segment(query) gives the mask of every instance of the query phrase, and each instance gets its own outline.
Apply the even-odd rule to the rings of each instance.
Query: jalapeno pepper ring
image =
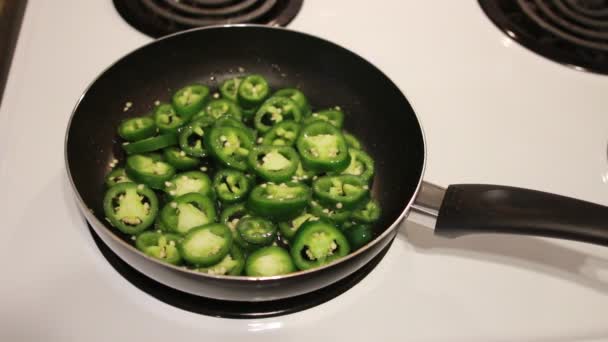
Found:
[[[297,268],[303,270],[314,268],[330,263],[346,255],[350,252],[350,246],[348,240],[341,231],[329,223],[320,220],[318,221],[308,221],[301,226],[296,234],[291,248],[290,253]]]
[[[290,182],[278,184],[272,183],[264,183],[257,186],[252,190],[247,202],[247,208],[252,212],[258,216],[269,218],[278,221],[288,220],[296,216],[303,211],[311,197],[311,191],[309,187],[302,183]]]
[[[216,212],[214,204],[209,198],[198,193],[188,193],[172,200],[163,207],[160,213],[163,223],[169,231],[179,234],[185,234],[190,230],[195,227],[215,222],[216,218]]]
[[[296,122],[300,122],[302,115],[300,109],[291,98],[277,96],[270,98],[263,103],[256,113],[254,119],[254,125],[257,130],[263,133],[267,132],[275,125],[283,121],[290,120]]]
[[[252,149],[248,156],[248,163],[253,172],[264,180],[278,183],[291,180],[295,173],[300,162],[297,152],[292,147],[263,146],[257,146]]]
[[[154,192],[146,186],[128,182],[124,182],[115,185],[108,189],[104,197],[103,204],[105,215],[109,222],[120,231],[127,234],[138,234],[153,224],[158,211],[158,200]]]
[[[200,267],[209,267],[219,262],[229,253],[233,243],[232,234],[227,226],[217,223],[213,223],[203,226],[194,228],[187,233],[178,245],[178,249],[184,260],[193,265]]]
[[[186,121],[190,120],[191,117],[202,109],[209,96],[209,88],[206,86],[198,84],[191,84],[180,89],[172,96],[172,104],[176,112]]]
[[[328,123],[321,121],[316,121],[303,127],[297,140],[296,145],[301,157],[303,166],[308,169],[319,172],[341,172],[350,164],[350,156],[348,152],[348,148],[340,130]]]
[[[366,182],[359,177],[350,175],[342,175],[338,176],[324,176],[314,181],[312,186],[314,195],[319,201],[327,206],[334,207],[338,209],[353,209],[366,200],[369,193],[368,186]]]

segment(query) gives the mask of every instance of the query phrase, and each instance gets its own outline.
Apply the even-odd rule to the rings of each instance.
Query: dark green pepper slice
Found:
[[[262,145],[269,146],[293,146],[295,143],[300,131],[300,125],[293,121],[282,121],[271,128],[264,136],[261,142]]]
[[[341,175],[339,176],[327,176],[321,177],[314,181],[312,186],[314,195],[321,203],[327,206],[331,206],[337,209],[353,209],[366,200],[369,193],[368,186],[366,182],[359,177],[350,175]]]
[[[290,273],[296,271],[294,264],[289,254],[285,249],[275,246],[268,246],[270,247],[261,248],[249,255],[246,261],[245,272],[247,276],[259,277],[280,275]]]
[[[348,241],[352,249],[356,250],[360,248],[369,242],[373,239],[373,231],[371,226],[367,224],[359,224],[355,223],[349,225],[343,226],[342,230]]]
[[[241,171],[247,170],[247,157],[251,150],[253,143],[248,134],[244,129],[226,126],[219,126],[215,125],[205,136],[205,146],[216,160],[225,166],[231,167]]]
[[[155,123],[158,129],[161,134],[165,134],[169,133],[176,134],[178,133],[178,129],[184,125],[188,121],[177,114],[177,113],[171,104],[164,103],[157,106],[154,112]]]
[[[303,211],[311,197],[311,191],[309,187],[302,183],[289,182],[280,184],[268,183],[264,183],[257,186],[252,190],[247,202],[247,208],[256,215],[278,221],[288,220],[296,216]]]
[[[126,234],[138,234],[153,224],[158,211],[158,200],[154,192],[149,188],[141,184],[137,184],[128,182],[124,182],[115,185],[108,189],[104,197],[103,204],[105,214],[110,224]]]
[[[107,187],[111,187],[119,183],[128,182],[132,182],[132,181],[126,174],[126,172],[124,168],[117,168],[113,170],[110,173],[105,176],[105,183]]]
[[[215,198],[215,194],[214,194],[211,181],[208,175],[199,171],[190,171],[177,174],[171,179],[165,183],[164,191],[172,198],[178,197],[190,193],[198,193],[211,199]]]
[[[353,211],[352,215],[352,219],[358,222],[365,223],[371,223],[375,222],[380,218],[381,212],[381,208],[378,202],[374,199],[370,199],[365,205]]]
[[[245,242],[256,245],[260,247],[271,245],[276,236],[277,228],[271,221],[258,217],[248,217],[241,219],[237,226],[237,233]]]
[[[214,177],[213,186],[219,200],[228,204],[237,202],[245,199],[246,195],[248,194],[251,187],[249,179],[245,175],[245,174],[237,170],[228,169],[224,169],[217,172]]]
[[[343,131],[343,136],[350,150],[351,149],[362,149],[362,145],[356,137],[349,133]]]
[[[141,117],[131,118],[124,121],[119,125],[118,129],[118,133],[123,139],[131,142],[151,137],[155,134],[157,129],[153,118],[145,116],[146,117]]]
[[[249,121],[254,117],[258,109],[258,107],[254,107],[250,108],[242,108],[242,115],[244,120]]]
[[[349,165],[341,174],[358,176],[368,183],[371,181],[374,174],[375,168],[373,159],[366,153],[364,151],[355,149],[349,149],[350,161]]]
[[[308,221],[312,221],[320,219],[318,217],[310,213],[304,212],[299,216],[289,221],[280,222],[278,226],[279,226],[279,230],[282,236],[283,236],[290,241],[292,241],[296,233],[302,224]]]
[[[169,231],[180,234],[185,234],[193,228],[215,222],[216,218],[216,212],[214,204],[209,198],[198,193],[189,193],[176,198],[165,205],[162,209],[160,214],[163,223]]]
[[[175,169],[169,164],[160,160],[157,155],[135,154],[128,157],[126,163],[126,173],[132,180],[139,183],[143,183],[154,189],[164,189],[164,183],[173,177],[175,173]]]
[[[343,223],[349,219],[352,214],[352,211],[344,209],[338,209],[334,207],[330,208],[324,207],[319,202],[312,200],[309,206],[311,213],[316,216],[324,220],[338,225]]]
[[[225,208],[222,212],[220,218],[220,222],[228,226],[233,233],[235,237],[238,235],[236,229],[240,220],[246,217],[250,216],[245,204],[241,203],[237,203],[239,204],[234,204]]]
[[[198,84],[192,84],[182,88],[175,93],[172,98],[172,104],[176,112],[186,121],[190,120],[191,117],[202,109],[209,96],[209,88],[206,86]]]
[[[306,270],[328,264],[346,255],[350,252],[350,246],[347,239],[341,231],[329,223],[320,220],[318,221],[308,221],[302,225],[296,234],[290,252],[296,267],[301,270]]]
[[[265,78],[260,75],[250,75],[245,77],[239,85],[237,93],[237,100],[238,104],[245,108],[250,108],[255,107],[262,103],[266,99],[270,92],[270,88]]]
[[[317,121],[324,121],[329,123],[335,127],[339,128],[343,128],[344,118],[344,114],[341,110],[333,109],[327,109],[313,113],[308,117],[303,120],[303,124],[308,124]]]
[[[190,170],[196,168],[200,164],[201,160],[196,157],[188,156],[185,152],[180,149],[176,147],[170,147],[163,150],[163,156],[167,163],[171,165],[177,170]]]
[[[300,162],[298,154],[292,147],[270,146],[257,146],[252,149],[248,157],[248,163],[254,173],[265,180],[278,183],[290,180],[295,173]]]
[[[195,157],[205,157],[207,154],[207,150],[203,143],[205,135],[213,124],[213,119],[206,117],[201,117],[192,122],[183,129],[179,136],[179,143],[180,147],[187,155]]]
[[[256,139],[256,131],[248,127],[242,122],[232,117],[228,116],[224,116],[224,117],[219,118],[215,123],[216,126],[220,126],[233,127],[241,129],[247,133],[253,143]]]
[[[181,257],[177,248],[177,244],[181,239],[181,237],[173,234],[163,234],[161,233],[148,231],[142,233],[137,236],[135,244],[138,249],[147,255],[157,259],[171,264],[178,265],[181,261]]]
[[[204,110],[206,115],[216,120],[224,116],[228,115],[238,120],[241,120],[242,114],[240,108],[234,102],[224,99],[216,99],[209,102],[206,106]]]
[[[293,88],[285,88],[279,90],[272,95],[277,96],[287,97],[294,101],[299,108],[301,112],[303,117],[309,116],[311,113],[311,109],[308,100],[304,94],[300,90]]]
[[[222,224],[217,223],[213,223],[200,227],[192,228],[178,245],[178,249],[183,259],[189,263],[201,267],[206,267],[211,266],[219,262],[229,253],[233,243],[232,233],[228,227]]]
[[[171,133],[166,133],[168,134],[164,134],[152,137],[129,143],[125,142],[122,146],[127,154],[134,154],[150,152],[162,149],[177,144],[177,138],[175,134]]]
[[[300,110],[296,104],[290,99],[286,97],[271,97],[263,103],[256,113],[254,119],[254,125],[257,130],[263,133],[267,132],[275,125],[283,121],[291,120],[297,123],[303,118]]]
[[[245,257],[242,251],[237,245],[233,243],[231,248],[228,254],[218,263],[211,266],[197,269],[198,271],[212,275],[241,275],[244,269],[245,265]]]
[[[228,79],[223,82],[219,89],[222,96],[223,97],[231,101],[236,102],[237,100],[237,94],[239,87],[240,83],[242,82],[242,78],[231,78],[233,79]]]
[[[296,145],[301,157],[302,162],[304,167],[310,170],[320,172],[326,172],[330,171],[339,172],[343,171],[350,163],[350,157],[346,143],[339,129],[336,128],[330,124],[322,121],[316,121],[303,127],[297,140]]]

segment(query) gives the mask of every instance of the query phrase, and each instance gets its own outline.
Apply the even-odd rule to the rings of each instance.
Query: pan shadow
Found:
[[[452,239],[435,236],[431,229],[409,221],[401,227],[398,238],[405,238],[418,253],[450,255],[487,261],[500,264],[523,268],[576,283],[603,293],[608,294],[608,256],[600,256],[582,252],[556,243],[552,243],[549,239],[526,236],[518,236],[502,234],[487,234],[473,235]]]

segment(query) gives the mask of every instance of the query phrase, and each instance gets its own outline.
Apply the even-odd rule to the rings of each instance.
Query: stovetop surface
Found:
[[[115,11],[111,1],[31,0],[28,5],[0,113],[0,166],[3,245],[0,249],[0,269],[4,270],[0,286],[0,341],[106,341],[110,340],[185,341],[221,341],[316,340],[333,334],[353,341],[516,341],[604,341],[608,339],[608,249],[579,243],[529,237],[487,235],[450,240],[434,237],[431,230],[406,222],[385,258],[365,279],[333,301],[290,315],[265,319],[236,320],[208,317],[180,310],[152,298],[121,278],[99,253],[76,206],[66,176],[63,155],[63,139],[70,112],[87,84],[113,61],[151,39],[129,27]],[[550,62],[513,42],[492,24],[475,2],[384,1],[374,15],[366,2],[308,0],[289,27],[330,39],[357,52],[377,65],[402,89],[418,113],[426,133],[428,151],[426,180],[444,185],[467,182],[504,184],[544,190],[608,205],[606,146],[608,135],[607,77],[578,71]]]

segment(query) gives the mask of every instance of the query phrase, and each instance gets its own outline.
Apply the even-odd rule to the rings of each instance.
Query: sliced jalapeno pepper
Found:
[[[314,181],[312,186],[314,195],[320,202],[328,206],[334,207],[338,209],[354,209],[366,199],[369,192],[367,183],[359,177],[350,175],[342,175],[338,176],[327,176],[321,177]]]
[[[220,89],[221,96],[231,101],[236,102],[237,100],[237,94],[239,87],[240,83],[242,82],[242,78],[236,78],[228,79],[221,84]]]
[[[356,250],[363,246],[369,242],[373,239],[373,231],[371,225],[365,224],[354,223],[346,226],[343,226],[342,230],[344,234],[349,242],[349,244],[353,250]]]
[[[261,248],[249,255],[246,261],[245,272],[247,276],[253,276],[257,277],[262,276],[273,276],[290,273],[296,270],[293,262],[289,254],[285,249],[275,246],[268,246],[270,247]]]
[[[294,101],[299,108],[301,112],[303,117],[309,116],[311,113],[311,109],[308,101],[306,97],[300,90],[293,88],[285,88],[279,90],[272,95],[277,96],[287,97]]]
[[[176,134],[178,133],[178,129],[184,125],[188,121],[177,114],[175,110],[171,104],[164,103],[157,106],[154,112],[155,123],[158,129],[161,134],[165,134],[169,133]]]
[[[128,234],[138,234],[153,224],[158,211],[158,200],[154,192],[146,186],[128,182],[124,182],[115,185],[108,189],[104,197],[103,204],[105,216],[111,224],[122,232]]]
[[[175,134],[171,133],[166,133],[168,134],[164,134],[144,139],[129,143],[124,143],[122,146],[127,154],[134,154],[150,152],[162,149],[177,144],[177,138]]]
[[[244,200],[250,189],[251,188],[249,179],[245,175],[245,174],[239,171],[230,169],[224,169],[217,172],[214,177],[213,186],[219,200],[229,204]]]
[[[172,100],[173,108],[174,106],[176,112],[186,121],[190,120],[191,117],[202,109],[209,95],[209,88],[206,86],[198,84],[191,84],[180,89],[173,95]]]
[[[164,224],[169,231],[180,234],[185,234],[190,230],[195,227],[211,223],[216,220],[216,213],[214,204],[209,198],[198,193],[189,193],[176,198],[165,205],[162,209],[160,214]]]
[[[381,208],[378,202],[374,199],[370,199],[365,205],[353,211],[352,215],[352,219],[358,222],[365,223],[371,223],[376,222],[380,218],[381,212]]]
[[[286,221],[278,223],[280,234],[291,242],[296,233],[302,224],[308,221],[314,221],[319,219],[318,217],[312,214],[305,212],[290,221]]]
[[[124,140],[131,141],[135,141],[140,140],[151,137],[156,133],[157,129],[153,118],[145,116],[141,117],[131,118],[126,120],[121,123],[118,128],[118,133]]]
[[[237,203],[239,204],[234,204],[225,208],[222,212],[220,218],[220,222],[228,226],[235,236],[237,235],[236,228],[241,219],[245,218],[250,216],[245,204],[241,203]]]
[[[177,174],[171,179],[165,183],[164,191],[172,198],[178,197],[190,193],[198,193],[211,199],[215,199],[215,194],[214,194],[211,181],[208,175],[199,171],[190,171]]]
[[[138,249],[147,255],[165,262],[176,265],[181,262],[181,257],[177,248],[177,245],[181,238],[182,237],[172,234],[163,234],[161,233],[148,231],[142,233],[137,236],[135,244]]]
[[[127,176],[124,168],[117,168],[108,173],[105,177],[105,183],[107,187],[111,187],[119,183],[128,182],[132,182],[132,180]]]
[[[215,125],[205,136],[205,145],[209,152],[217,161],[226,166],[234,168],[241,171],[247,170],[247,157],[253,145],[253,143],[246,131],[237,127],[219,126]]]
[[[239,85],[237,93],[237,100],[238,104],[245,108],[250,108],[255,107],[262,103],[266,98],[269,94],[270,90],[269,86],[266,80],[260,75],[250,75],[245,77]]]
[[[205,115],[209,116],[215,120],[228,115],[238,120],[241,120],[242,114],[240,108],[234,102],[224,99],[217,99],[209,102],[205,107]]]
[[[349,219],[352,214],[352,211],[344,209],[339,209],[334,207],[330,208],[322,206],[319,202],[313,200],[309,205],[311,213],[316,216],[324,220],[338,225],[343,223]]]
[[[258,107],[254,107],[250,108],[242,108],[242,116],[244,120],[248,121],[254,117],[258,109]]]
[[[297,232],[290,250],[291,255],[296,266],[299,270],[304,270],[321,266],[332,262],[346,255],[350,252],[350,246],[347,239],[342,232],[329,223],[320,220],[318,221],[309,221],[303,224]]]
[[[179,136],[179,143],[180,147],[187,155],[195,157],[205,157],[207,154],[207,150],[203,143],[204,137],[213,123],[213,120],[207,117],[201,117],[187,125],[182,131]]]
[[[300,130],[300,125],[293,121],[282,121],[271,128],[264,136],[262,140],[261,144],[267,146],[293,146],[299,134]]]
[[[252,149],[248,157],[248,162],[253,172],[265,180],[278,183],[290,180],[295,173],[300,162],[298,154],[292,147],[268,146],[257,146]]]
[[[160,160],[159,155],[143,154],[136,154],[128,157],[126,163],[126,173],[131,179],[139,183],[143,183],[154,189],[161,189],[164,187],[164,183],[173,177],[175,173],[175,169],[169,164]]]
[[[329,123],[335,127],[339,128],[343,127],[344,118],[344,114],[341,110],[333,109],[326,109],[311,114],[311,115],[303,120],[303,124],[308,124],[317,121],[324,121]]]
[[[257,135],[255,130],[251,129],[248,127],[242,122],[232,117],[226,116],[219,118],[215,123],[216,126],[220,126],[233,127],[241,129],[247,133],[253,143],[256,139]]]
[[[343,136],[350,150],[351,149],[362,149],[362,145],[356,137],[349,133],[343,131]]]
[[[241,239],[248,243],[261,247],[270,245],[275,240],[276,236],[277,228],[271,221],[258,217],[249,217],[241,219],[237,226],[237,233]]]
[[[254,119],[254,125],[257,130],[263,133],[267,132],[275,125],[283,121],[291,120],[297,123],[303,118],[300,110],[296,104],[290,99],[286,97],[280,97],[271,97],[262,104],[256,113]]]
[[[178,249],[183,259],[189,263],[201,267],[206,267],[211,266],[221,261],[229,252],[233,243],[232,233],[229,228],[222,224],[217,223],[213,223],[200,227],[192,228],[178,245]]]
[[[247,208],[257,215],[279,221],[288,220],[298,215],[305,208],[311,197],[311,191],[309,187],[302,183],[289,182],[280,184],[268,183],[264,183],[257,186],[252,190],[247,202]]]
[[[218,263],[211,266],[197,269],[198,271],[212,275],[240,275],[243,271],[245,264],[245,257],[243,253],[237,245],[233,243],[231,248],[228,254]]]
[[[177,170],[190,170],[196,168],[200,164],[201,160],[196,157],[188,156],[185,152],[180,149],[176,147],[170,147],[163,150],[163,156],[167,163],[171,165]]]
[[[340,172],[346,168],[350,162],[350,157],[346,143],[339,129],[336,128],[328,123],[321,121],[316,121],[303,127],[296,142],[297,149],[300,153],[303,166],[308,169],[319,172],[328,171]]]
[[[341,174],[358,176],[364,180],[364,181],[369,183],[372,179],[375,169],[373,160],[368,154],[361,150],[353,149],[349,149],[350,161],[349,165]]]

